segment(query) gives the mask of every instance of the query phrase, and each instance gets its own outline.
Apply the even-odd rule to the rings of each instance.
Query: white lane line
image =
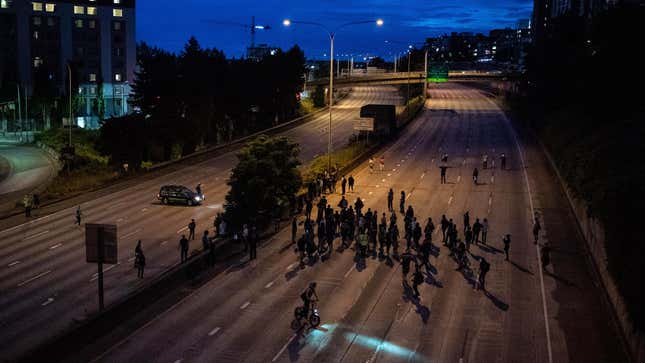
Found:
[[[457,183],[459,183],[461,179],[461,175],[459,175],[457,179]]]
[[[396,172],[396,168],[394,168],[393,167],[392,172]]]
[[[453,200],[453,196],[450,196],[449,200],[448,201],[449,206],[451,204]]]
[[[296,336],[296,333],[294,333],[280,350],[273,358],[271,362],[275,362],[279,357],[286,349]]]
[[[41,304],[42,307],[46,306],[50,304],[54,301],[54,298],[50,298],[52,297],[49,298]]]
[[[371,191],[369,191],[368,194],[371,195],[374,193]]]
[[[386,182],[386,179],[382,179],[382,182]]]
[[[184,360],[180,359],[176,359],[178,360],[174,361],[174,363],[180,363]]]
[[[250,305],[250,302],[248,301],[244,303],[240,308],[240,310],[244,310],[246,308]]]
[[[166,239],[164,242],[163,240],[160,244],[160,246],[161,246],[165,245],[168,241]]]
[[[464,159],[462,163],[462,165],[465,165],[466,163],[466,159]]]
[[[103,272],[104,274],[114,268],[120,264],[121,263],[116,263],[118,264],[112,265],[108,266],[110,267],[104,268]],[[92,282],[98,279],[98,272],[96,273],[94,273],[89,281]]]
[[[407,200],[411,197],[412,193],[411,191],[406,197],[406,201]]]
[[[352,271],[354,270],[354,266],[353,266],[345,273],[344,278],[347,278]]]
[[[494,176],[491,176],[491,184],[495,183],[494,182]]]
[[[35,234],[24,237],[23,240],[27,240],[41,236],[48,233],[50,231],[48,230],[46,231],[40,232]]]
[[[404,163],[405,160],[403,159],[402,158],[401,163]]]
[[[177,234],[179,234],[184,231],[188,229],[188,227],[186,226],[177,231]]]
[[[127,262],[133,262],[135,258],[136,257],[132,257],[128,259]]]
[[[116,223],[117,221],[117,223],[123,221],[123,218],[118,218],[120,219],[117,219]]]
[[[49,250],[52,250],[60,247],[64,245],[62,243],[58,243],[49,247]]]
[[[400,164],[396,164],[397,167],[400,167]]]
[[[8,264],[7,267],[12,267],[22,262],[20,261],[16,260],[18,261],[14,261]]]
[[[535,244],[536,251],[538,262],[538,266],[537,270],[539,271],[542,300],[546,334],[549,363],[553,363],[551,343],[550,330],[548,319],[548,314],[545,294],[544,279],[542,269],[539,267],[542,265],[541,261],[540,244]],[[528,194],[531,211],[531,221],[536,214],[535,213],[530,185],[522,150],[518,140],[514,129],[508,123],[507,119],[507,125],[511,130],[520,158],[523,172]]]
[[[27,225],[30,225],[36,222],[50,217],[52,215],[45,215],[47,216],[40,217],[29,222],[23,223],[7,229],[0,231],[0,233],[4,233],[9,232]]]
[[[266,284],[265,287],[267,289],[271,287],[275,283],[275,279],[274,281],[272,281]]]
[[[435,160],[433,157],[431,160],[431,164],[434,164]]]
[[[130,233],[126,234],[122,236],[119,237],[121,238],[126,238],[131,236],[139,232],[142,229],[138,229]]]
[[[289,270],[293,268],[295,266],[299,264],[299,262],[295,262],[291,264],[287,267],[287,270]]]
[[[145,212],[149,209],[148,208],[144,208],[140,211]]]
[[[422,173],[421,175],[421,179],[423,179],[425,175],[425,173]]]
[[[379,188],[379,187],[378,183],[375,187],[378,188]]]
[[[19,283],[17,286],[20,287],[25,285],[31,282],[48,274],[51,273],[51,270],[47,270],[47,271],[41,273],[29,279]]]
[[[387,176],[389,177],[393,174],[390,173],[388,173]]]
[[[212,336],[216,334],[221,328],[220,327],[216,327],[208,333],[208,336]]]
[[[489,206],[492,205],[492,196],[489,196],[488,203]]]

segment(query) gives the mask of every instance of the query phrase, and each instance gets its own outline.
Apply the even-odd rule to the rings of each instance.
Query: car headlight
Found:
[[[202,199],[198,196],[196,196],[193,198],[197,201],[200,201]]]

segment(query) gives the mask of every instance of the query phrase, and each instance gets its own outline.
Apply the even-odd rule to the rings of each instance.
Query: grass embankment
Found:
[[[94,147],[99,134],[98,130],[72,129],[72,142],[75,148],[75,158],[73,162],[59,173],[40,195],[42,201],[60,198],[97,188],[119,177],[119,173],[115,172],[109,164],[109,158],[100,154]],[[59,152],[67,145],[69,138],[69,129],[50,129],[37,135],[35,139]]]

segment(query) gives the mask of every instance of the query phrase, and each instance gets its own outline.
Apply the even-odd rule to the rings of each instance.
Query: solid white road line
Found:
[[[293,340],[296,336],[295,332],[280,350],[274,357],[271,362],[275,362]]]
[[[58,243],[49,247],[49,250],[52,250],[62,246],[64,245],[62,243]]]
[[[353,266],[345,273],[344,278],[347,278],[352,271],[354,270],[354,266]]]
[[[52,297],[49,298],[40,305],[42,306],[46,306],[50,304],[54,301],[54,298],[50,298]]]
[[[48,233],[50,231],[48,230],[46,231],[40,232],[35,234],[24,237],[23,240],[28,240],[37,237],[41,236]]]
[[[33,277],[18,284],[17,287],[20,287],[25,285],[31,282],[48,274],[51,273],[51,270],[47,270],[47,271],[41,273]]]
[[[272,281],[266,284],[265,287],[266,288],[268,289],[269,288],[275,283],[275,279],[274,281]]]
[[[248,301],[244,303],[240,308],[240,310],[242,310],[246,308],[250,305],[250,302]]]
[[[144,208],[140,211],[145,212],[149,209],[145,208]]]
[[[216,334],[221,328],[220,327],[216,327],[208,333],[208,336],[212,336]]]
[[[411,197],[412,193],[411,191],[406,197],[406,201],[407,200]]]
[[[16,260],[18,261],[14,261],[8,264],[7,267],[12,267],[22,262],[20,261]]]
[[[544,279],[542,269],[541,256],[539,248],[540,244],[535,245],[538,262],[537,270],[539,271],[542,301],[545,326],[549,363],[553,363],[551,342],[550,333],[550,329],[548,319],[548,314],[545,294]],[[536,216],[532,198],[532,194],[525,162],[523,155],[522,149],[517,138],[515,131],[506,118],[507,125],[511,130],[520,158],[521,163],[530,203],[531,215],[530,221],[532,221],[533,216]]]

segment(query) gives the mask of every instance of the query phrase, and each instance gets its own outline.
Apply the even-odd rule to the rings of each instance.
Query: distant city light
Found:
[[[285,26],[289,26],[291,25],[291,21],[288,19],[284,19],[283,21],[283,25]]]

